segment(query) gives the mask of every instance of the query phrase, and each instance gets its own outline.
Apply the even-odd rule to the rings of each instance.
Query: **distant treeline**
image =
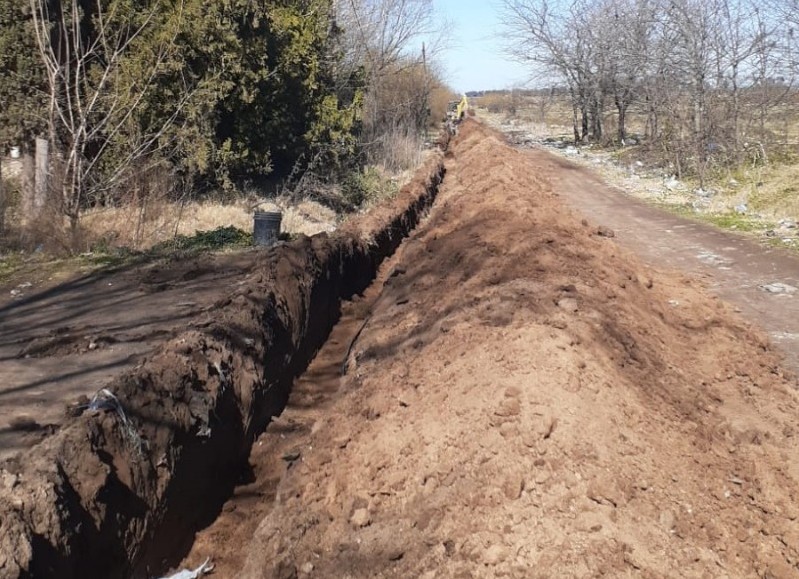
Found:
[[[476,98],[488,96],[506,96],[533,97],[546,96],[567,95],[569,90],[565,87],[560,87],[556,86],[545,88],[525,88],[503,89],[497,89],[477,91],[471,91],[464,93],[470,98]]]

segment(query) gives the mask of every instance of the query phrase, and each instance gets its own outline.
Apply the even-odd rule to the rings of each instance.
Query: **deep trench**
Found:
[[[180,563],[192,553],[199,533],[214,526],[230,511],[242,508],[250,509],[245,523],[247,530],[253,532],[260,521],[258,513],[265,514],[272,510],[281,474],[291,467],[292,460],[286,458],[296,446],[303,446],[299,439],[308,435],[308,430],[292,431],[290,437],[284,436],[286,427],[279,418],[290,406],[296,416],[299,407],[309,415],[323,413],[325,407],[335,399],[343,377],[347,375],[350,355],[361,333],[368,323],[374,306],[381,296],[385,281],[390,275],[400,247],[416,228],[412,228],[407,231],[380,258],[376,268],[371,266],[365,270],[366,276],[357,276],[359,288],[336,301],[335,306],[323,315],[319,312],[315,319],[327,319],[327,333],[319,336],[323,342],[317,347],[307,346],[300,354],[300,361],[280,383],[281,394],[268,408],[265,421],[256,431],[253,443],[258,443],[236,468],[237,474],[221,492],[211,499],[215,508],[207,511],[196,533],[189,534],[179,547],[165,556],[157,567],[157,573],[148,565],[143,576],[135,572],[132,576],[160,577],[178,569]],[[251,499],[252,489],[258,489],[258,505],[254,506]],[[419,215],[420,220],[429,212],[435,196]],[[238,543],[243,555],[249,543]],[[218,561],[214,572],[221,573]],[[228,569],[233,572],[241,569]]]
[[[315,402],[321,405],[334,397],[353,345],[367,322],[371,308],[379,297],[392,257],[432,208],[445,173],[443,162],[426,190],[375,236],[368,252],[359,259],[353,260],[355,267],[339,264],[338,272],[345,273],[338,290],[330,293],[329,283],[322,282],[312,289],[308,314],[310,330],[298,348],[292,352],[278,352],[278,357],[292,358],[286,369],[282,372],[259,411],[247,436],[247,451],[231,466],[230,475],[210,493],[202,497],[205,506],[196,510],[202,516],[196,519],[192,529],[176,533],[172,524],[166,524],[145,551],[145,556],[132,568],[131,578],[159,577],[173,569],[192,551],[198,532],[212,526],[224,512],[224,507],[236,498],[236,491],[243,484],[260,482],[251,462],[252,445],[260,438],[267,438],[266,452],[270,453],[267,466],[277,473],[284,465],[279,444],[270,444],[269,426],[283,413],[297,389],[308,391],[315,390],[322,394]],[[270,507],[274,499],[274,488],[264,495],[265,504],[259,505]],[[267,328],[280,327],[271,316],[266,316],[263,322]],[[328,384],[320,390],[318,380],[319,373],[324,374]],[[267,364],[276,357],[274,353],[261,363]],[[183,489],[184,497],[193,495],[189,489]]]
[[[339,318],[320,348],[303,372],[293,380],[286,401],[255,442],[248,458],[242,466],[238,482],[211,522],[194,537],[188,551],[178,554],[161,570],[162,574],[182,568],[196,567],[198,561],[213,560],[214,572],[224,576],[234,576],[240,572],[251,544],[250,540],[263,519],[272,511],[282,477],[302,458],[300,449],[309,447],[312,430],[317,420],[323,419],[336,399],[352,368],[352,354],[362,332],[368,325],[374,308],[382,296],[386,281],[391,276],[401,252],[397,252],[386,258],[372,282],[363,292],[342,301]],[[229,544],[220,549],[218,539],[227,540]],[[224,553],[224,558],[214,557],[221,549]],[[177,555],[185,557],[179,566]]]
[[[342,317],[343,304],[359,299],[374,282],[382,264],[393,254],[431,208],[445,173],[441,154],[427,162],[407,187],[363,229],[345,229],[331,236],[323,234],[289,243],[264,253],[260,276],[217,304],[209,316],[164,345],[142,365],[108,383],[146,443],[145,455],[132,442],[115,412],[84,413],[41,446],[35,459],[15,466],[16,482],[9,500],[0,500],[0,553],[11,553],[7,561],[0,561],[0,577],[75,577],[141,578],[158,576],[181,562],[191,548],[197,533],[212,524],[248,474],[246,467],[255,441],[287,406],[296,379],[304,374]],[[337,340],[354,340],[361,325],[351,334]],[[351,343],[339,344],[345,358]]]

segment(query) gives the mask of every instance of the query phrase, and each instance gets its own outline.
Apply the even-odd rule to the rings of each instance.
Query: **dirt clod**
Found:
[[[351,524],[357,528],[367,527],[371,522],[371,516],[366,508],[360,508],[355,510],[350,519]]]
[[[596,231],[596,234],[601,237],[610,238],[615,238],[615,232],[611,228],[604,226],[599,226]]]

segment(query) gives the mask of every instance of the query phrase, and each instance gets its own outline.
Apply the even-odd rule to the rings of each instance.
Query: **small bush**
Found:
[[[352,173],[343,180],[341,188],[343,199],[353,207],[359,207],[367,203],[372,203],[381,199],[391,197],[397,193],[398,189],[397,183],[386,177],[376,167],[368,167],[361,171]]]

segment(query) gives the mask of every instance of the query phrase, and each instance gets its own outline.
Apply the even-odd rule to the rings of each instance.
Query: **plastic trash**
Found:
[[[114,394],[107,389],[102,389],[94,395],[89,404],[88,409],[93,411],[96,410],[112,410],[122,414],[122,418],[125,419],[125,417],[118,399]]]
[[[160,579],[197,579],[213,571],[214,566],[210,562],[210,557],[206,561],[194,570],[183,570],[169,576],[163,577]]]

